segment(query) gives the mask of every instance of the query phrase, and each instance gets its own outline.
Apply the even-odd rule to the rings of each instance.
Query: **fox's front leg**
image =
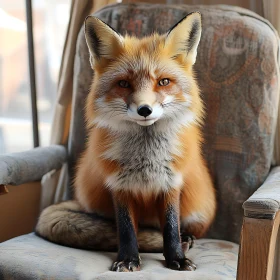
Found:
[[[116,214],[116,218],[118,229],[118,235],[119,247],[118,254],[116,262],[113,263],[112,268],[113,271],[124,272],[131,272],[140,270],[140,259],[138,249],[137,236],[136,238],[137,224],[136,209],[129,199],[121,194],[114,194],[113,197],[115,210]]]
[[[164,255],[166,262],[167,267],[171,269],[178,270],[187,270],[192,271],[196,269],[196,266],[192,262],[192,261],[186,258],[182,247],[180,235],[180,225],[179,218],[180,216],[179,211],[180,195],[180,191],[175,191],[164,194],[160,200],[160,221],[163,234],[164,248]]]

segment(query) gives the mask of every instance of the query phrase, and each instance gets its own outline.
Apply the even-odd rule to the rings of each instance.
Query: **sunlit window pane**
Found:
[[[51,127],[51,123],[55,107],[56,98],[57,98],[56,92],[60,65],[69,17],[71,0],[35,0],[33,3],[33,21],[34,41],[36,68],[37,94],[37,102],[39,118],[40,145],[43,146],[49,145]]]
[[[25,0],[0,0],[0,154],[27,150],[33,147],[32,125],[31,102],[28,63],[27,34],[25,6]],[[49,145],[50,137],[51,123],[55,107],[57,83],[63,48],[69,16],[71,0],[33,0],[33,24],[37,93],[37,102],[39,118],[40,146],[44,146]]]
[[[25,0],[0,0],[0,154],[26,150],[33,147],[32,136],[31,114],[30,95],[29,78],[27,52],[27,42],[25,10]]]

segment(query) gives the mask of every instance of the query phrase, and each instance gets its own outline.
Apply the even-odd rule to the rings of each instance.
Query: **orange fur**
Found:
[[[132,216],[135,229],[137,229],[138,223],[157,226],[164,223],[162,215],[167,204],[179,200],[179,212],[183,227],[182,230],[200,237],[205,233],[214,218],[216,207],[214,188],[205,162],[201,154],[201,144],[203,140],[200,126],[203,120],[204,114],[203,105],[190,61],[181,54],[174,56],[174,45],[165,43],[165,35],[154,34],[142,39],[126,36],[123,40],[122,48],[116,43],[111,58],[102,57],[94,63],[95,74],[90,92],[87,99],[86,112],[87,125],[89,138],[86,149],[78,164],[75,184],[76,198],[87,211],[96,212],[109,217],[114,216],[113,200],[117,198],[127,206]],[[122,171],[122,166],[117,160],[104,158],[104,153],[116,143],[116,134],[108,128],[100,127],[93,122],[99,116],[95,101],[102,96],[100,92],[100,81],[107,72],[113,69],[121,69],[126,68],[126,73],[112,78],[105,94],[104,105],[108,104],[119,97],[127,104],[131,102],[138,102],[139,94],[133,94],[138,91],[143,81],[149,86],[149,96],[151,104],[160,103],[168,96],[174,97],[177,103],[189,101],[179,85],[179,80],[183,78],[188,82],[189,90],[188,95],[192,100],[190,111],[195,115],[195,121],[187,126],[183,126],[177,133],[177,149],[181,152],[172,154],[171,170],[182,175],[182,183],[174,189],[167,193],[148,193],[115,192],[107,187],[106,179],[115,174]],[[158,86],[158,81],[167,77],[170,79],[170,83],[165,87]],[[125,80],[129,82],[130,88],[121,88],[117,85],[119,80]],[[141,60],[141,68],[135,69],[134,65]],[[176,71],[184,74],[179,78]]]

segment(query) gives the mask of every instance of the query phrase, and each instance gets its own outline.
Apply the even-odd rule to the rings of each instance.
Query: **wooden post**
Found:
[[[280,212],[278,212],[274,220],[266,219],[256,219],[252,218],[244,217],[241,235],[241,242],[239,250],[238,268],[237,275],[237,280],[272,280],[272,274],[276,242],[280,219]]]

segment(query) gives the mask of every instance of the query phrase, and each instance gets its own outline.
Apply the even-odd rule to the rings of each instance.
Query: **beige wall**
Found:
[[[0,243],[8,239],[27,233],[32,232],[39,214],[40,198],[41,190],[41,186],[40,182],[35,182],[17,186],[8,186],[9,193],[4,195],[0,195]]]

